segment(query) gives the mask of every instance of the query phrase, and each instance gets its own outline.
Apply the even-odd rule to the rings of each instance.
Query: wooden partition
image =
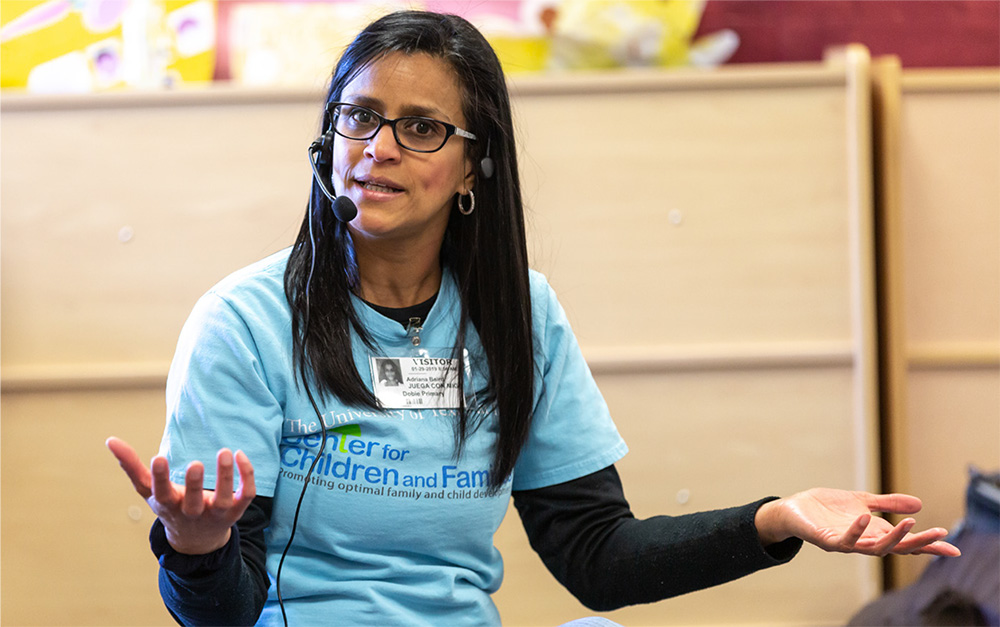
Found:
[[[531,214],[534,264],[546,272],[557,290],[632,453],[618,465],[636,515],[676,514],[743,503],[768,494],[786,494],[815,485],[876,487],[875,385],[871,256],[871,186],[867,58],[863,50],[853,49],[831,65],[732,69],[714,74],[682,73],[593,82],[572,79],[517,89],[516,107],[525,147],[521,162]],[[709,591],[608,615],[626,625],[703,624],[831,624],[843,621],[878,588],[878,562],[805,550],[793,564]],[[517,542],[524,534],[513,511],[500,535],[506,549],[507,580],[497,596],[506,619],[516,625],[554,625],[587,612],[543,574],[539,559]]]
[[[641,517],[729,506],[822,484],[863,489],[878,487],[871,183],[869,64],[865,50],[853,49],[836,63],[517,80],[512,86],[533,264],[548,275],[559,294],[631,452],[619,465],[634,511]],[[5,98],[3,102],[2,241],[2,621],[6,624],[171,624],[156,594],[156,567],[145,538],[152,517],[102,446],[107,435],[121,435],[152,456],[163,426],[162,384],[176,335],[194,300],[220,276],[289,243],[301,218],[309,176],[305,150],[318,126],[319,95],[221,90],[194,94],[106,95],[72,99]],[[626,625],[842,623],[880,588],[879,561],[806,549],[791,564],[715,589],[609,615]],[[590,613],[557,585],[528,546],[513,509],[496,539],[506,558],[506,581],[496,598],[506,625],[555,625]]]
[[[1000,469],[1000,73],[997,69],[930,71],[901,70],[897,61],[886,59],[877,62],[876,83],[880,143],[880,212],[883,279],[883,339],[887,388],[891,391],[885,413],[887,489],[917,493],[925,500],[924,524],[951,527],[962,517],[969,466],[988,472]],[[930,559],[893,559],[893,585],[904,586],[915,579]]]
[[[219,90],[206,93],[111,94],[79,98],[4,97],[0,231],[2,235],[2,441],[2,550],[0,622],[7,625],[174,625],[158,596],[155,561],[146,538],[154,516],[134,492],[103,443],[111,434],[123,437],[149,458],[156,452],[164,424],[164,378],[180,328],[196,299],[223,275],[291,243],[303,213],[310,176],[305,152],[318,126],[321,95]]]

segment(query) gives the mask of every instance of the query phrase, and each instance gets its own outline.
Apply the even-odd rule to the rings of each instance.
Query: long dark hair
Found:
[[[496,165],[491,178],[478,171],[474,188],[476,203],[474,214],[466,216],[452,209],[440,260],[453,271],[460,292],[461,310],[454,356],[462,358],[466,344],[466,328],[473,323],[484,350],[489,379],[484,390],[477,390],[470,408],[462,397],[455,429],[456,455],[460,455],[468,435],[489,415],[497,414],[498,436],[490,473],[490,487],[497,490],[510,476],[529,431],[533,402],[534,362],[526,238],[510,106],[505,78],[495,53],[478,30],[461,17],[408,10],[383,17],[366,27],[345,50],[333,73],[326,102],[338,101],[345,86],[369,65],[392,53],[426,53],[441,59],[451,66],[463,93],[463,112],[468,128],[478,139],[464,143],[470,163],[479,164],[488,153]],[[370,349],[375,344],[355,312],[350,296],[358,281],[350,236],[345,224],[335,218],[331,205],[314,180],[308,209],[291,252],[283,282],[292,313],[293,358],[299,379],[309,393],[309,371],[321,393],[332,393],[344,403],[380,410],[378,402],[356,370],[351,347],[351,328]],[[464,389],[465,368],[459,368],[459,389]],[[322,132],[329,131],[329,120],[324,118]]]

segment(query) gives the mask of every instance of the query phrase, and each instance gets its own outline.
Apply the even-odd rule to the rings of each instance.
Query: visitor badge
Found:
[[[390,409],[416,408],[439,409],[457,409],[459,405],[458,371],[459,359],[447,357],[436,358],[427,356],[415,357],[393,357],[371,356],[370,360],[374,393],[383,408]]]

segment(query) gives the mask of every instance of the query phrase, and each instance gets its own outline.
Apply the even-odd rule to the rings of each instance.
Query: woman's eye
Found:
[[[436,134],[436,125],[432,122],[425,120],[415,119],[410,121],[406,126],[407,131],[415,135],[424,136]]]
[[[370,111],[362,110],[354,110],[350,115],[351,119],[358,124],[365,125],[370,124],[373,120],[373,116]]]

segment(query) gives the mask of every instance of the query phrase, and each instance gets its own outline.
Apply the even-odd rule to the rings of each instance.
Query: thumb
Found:
[[[152,495],[151,482],[151,476],[149,470],[140,459],[135,450],[123,440],[115,437],[109,437],[105,443],[131,481],[137,493],[146,500]]]

